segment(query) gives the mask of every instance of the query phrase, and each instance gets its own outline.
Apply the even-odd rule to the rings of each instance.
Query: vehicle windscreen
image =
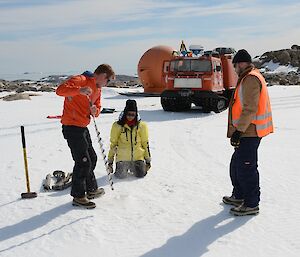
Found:
[[[211,61],[207,60],[174,60],[176,61],[171,61],[170,70],[170,71],[177,72],[185,72],[189,71],[196,72],[210,72],[212,69]]]

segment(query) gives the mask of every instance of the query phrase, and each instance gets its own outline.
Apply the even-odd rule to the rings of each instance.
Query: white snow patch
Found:
[[[275,63],[271,60],[272,61],[267,62],[262,65],[262,69],[263,67],[267,73],[286,73],[293,72],[291,71],[297,72],[298,68],[290,65],[287,66],[283,65],[278,64],[280,63]]]
[[[0,256],[11,257],[71,257],[94,256],[117,257],[197,257],[201,256],[220,257],[265,257],[300,256],[300,206],[297,201],[300,194],[299,160],[300,156],[300,118],[300,86],[269,87],[275,127],[275,133],[262,140],[259,150],[259,166],[261,185],[260,215],[253,217],[234,217],[229,214],[230,207],[221,203],[222,196],[231,193],[231,185],[229,175],[229,163],[233,150],[226,136],[227,112],[204,114],[197,110],[184,113],[172,113],[163,111],[158,97],[136,97],[141,117],[148,123],[152,156],[152,169],[144,179],[115,180],[115,191],[110,191],[93,124],[89,128],[95,149],[99,157],[95,172],[99,186],[105,187],[106,193],[102,198],[95,200],[97,208],[93,210],[83,210],[72,207],[71,203],[70,190],[54,192],[42,192],[41,183],[46,174],[58,169],[72,172],[73,162],[69,149],[62,135],[60,120],[48,120],[46,115],[58,115],[62,113],[63,98],[51,93],[43,93],[30,101],[0,102],[0,169],[1,173],[0,190]],[[102,107],[115,108],[118,112],[111,114],[103,114],[96,120],[104,141],[105,148],[108,149],[110,128],[124,107],[127,97],[116,94],[120,89],[103,89]],[[26,138],[31,190],[38,192],[38,197],[30,200],[21,200],[20,195],[26,188],[20,132],[20,124],[25,125]]]
[[[21,84],[34,84],[37,82],[35,81],[27,80],[29,81],[22,81]]]

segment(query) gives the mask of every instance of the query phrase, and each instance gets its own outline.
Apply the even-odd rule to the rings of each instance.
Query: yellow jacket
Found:
[[[108,155],[108,159],[113,162],[116,153],[116,162],[123,161],[150,160],[150,154],[148,138],[148,128],[146,122],[138,121],[136,125],[132,128],[126,124],[123,126],[117,123],[119,122],[114,122],[111,129],[110,140],[110,150]]]

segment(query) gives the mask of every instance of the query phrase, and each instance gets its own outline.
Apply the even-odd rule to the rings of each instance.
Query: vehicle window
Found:
[[[171,61],[170,67],[170,71],[177,71],[182,72],[186,71],[205,72],[210,72],[212,68],[212,66],[211,61],[207,60],[177,60],[175,61]]]
[[[170,71],[174,71],[175,66],[176,62],[175,61],[171,61],[170,66]]]
[[[177,63],[177,71],[190,71],[190,60],[179,60]]]
[[[170,66],[170,71],[176,72],[177,71],[190,71],[190,60],[178,60],[174,61],[171,61]]]
[[[211,62],[207,60],[191,60],[191,69],[192,71],[203,72],[210,72],[212,68],[211,66]]]

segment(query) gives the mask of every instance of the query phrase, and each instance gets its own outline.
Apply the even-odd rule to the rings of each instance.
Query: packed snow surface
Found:
[[[99,186],[105,187],[106,194],[101,198],[95,199],[96,209],[86,210],[71,206],[70,190],[44,192],[41,185],[46,175],[56,170],[72,171],[73,163],[69,149],[62,135],[60,121],[47,119],[47,115],[60,115],[62,110],[63,98],[51,93],[44,93],[29,100],[24,100],[9,102],[0,101],[0,167],[1,172],[0,189],[0,256],[23,257],[73,257],[92,256],[115,257],[196,257],[200,256],[229,257],[296,257],[300,256],[300,207],[299,203],[300,189],[299,161],[300,157],[300,86],[283,87],[277,86],[269,88],[272,105],[275,133],[262,140],[259,150],[259,165],[261,188],[260,214],[253,217],[235,217],[229,214],[230,207],[221,203],[222,196],[231,194],[231,185],[229,175],[229,163],[233,150],[226,136],[227,112],[204,114],[198,108],[185,113],[172,113],[162,111],[159,97],[136,97],[142,119],[148,123],[150,135],[150,147],[153,161],[151,171],[144,179],[135,179],[115,180],[115,191],[110,191],[94,128],[92,122],[89,128],[98,157],[98,162],[95,172]],[[124,107],[127,97],[119,95],[116,89],[105,88],[103,92],[102,107],[116,108],[115,114],[104,114],[97,118],[97,123],[108,150],[110,127]],[[20,194],[26,190],[23,155],[20,132],[20,124],[25,126],[27,150],[31,190],[38,193],[38,198],[25,200],[20,199]]]

